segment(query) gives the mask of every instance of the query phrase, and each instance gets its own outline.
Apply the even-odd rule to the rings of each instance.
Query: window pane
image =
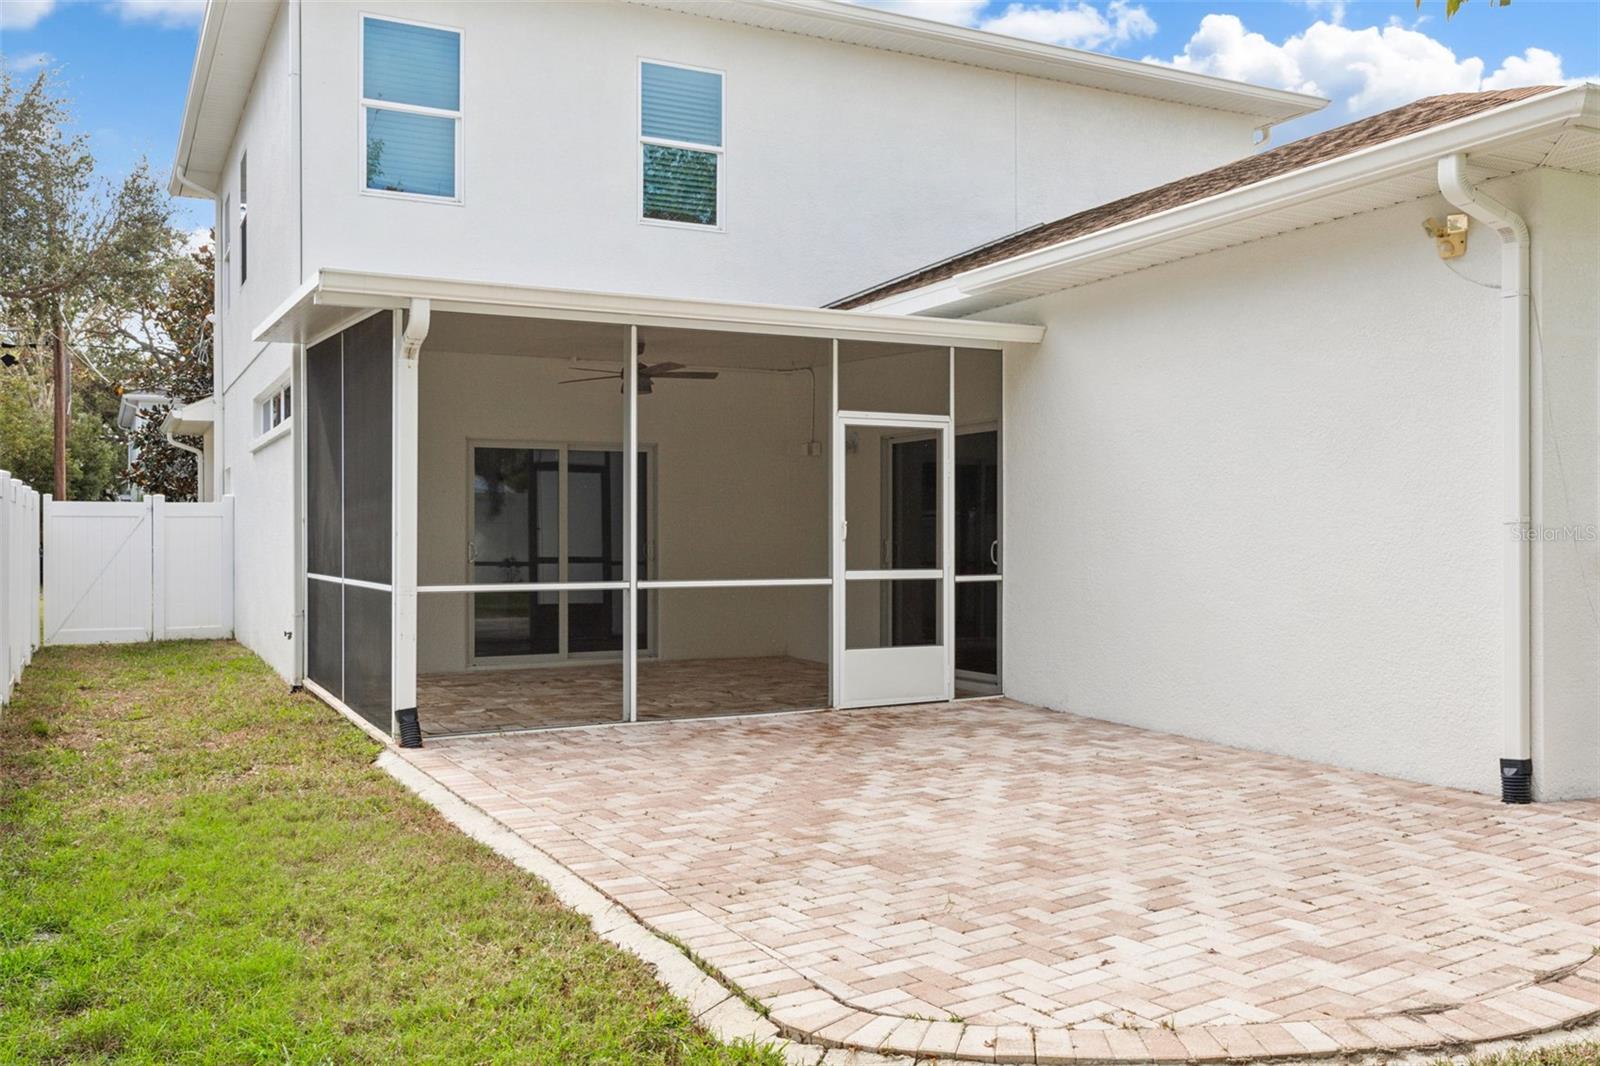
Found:
[[[559,452],[553,449],[479,447],[474,449],[472,582],[478,584],[559,581]]]
[[[473,605],[474,656],[479,659],[511,656],[554,655],[559,652],[559,592],[505,592],[501,593],[478,593],[471,597]]]
[[[643,211],[645,218],[708,225],[717,225],[717,176],[718,158],[716,154],[685,149],[646,144],[644,148]]]
[[[456,32],[370,18],[366,18],[363,31],[363,96],[370,100],[385,100],[452,111],[459,108],[460,35]]]
[[[371,189],[451,197],[455,197],[455,157],[456,119],[367,108],[367,187]]]
[[[722,77],[718,74],[649,63],[644,63],[641,72],[641,131],[644,136],[716,146],[722,145]]]

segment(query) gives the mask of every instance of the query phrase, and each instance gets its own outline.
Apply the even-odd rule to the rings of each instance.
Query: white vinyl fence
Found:
[[[211,503],[169,503],[156,494],[140,502],[58,502],[44,496],[44,639],[46,644],[78,644],[231,637],[233,629],[233,496]]]
[[[40,595],[40,495],[26,484],[0,470],[0,655],[0,707],[7,703],[40,641],[39,609]]]

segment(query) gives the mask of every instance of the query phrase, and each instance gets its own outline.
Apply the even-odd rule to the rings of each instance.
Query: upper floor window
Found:
[[[640,77],[641,213],[642,219],[710,227],[721,226],[721,175],[723,158],[723,77],[722,73],[643,60]]]
[[[459,199],[461,155],[460,65],[461,35],[458,31],[363,15],[362,38],[361,106],[365,168],[364,186],[367,190],[449,199]]]

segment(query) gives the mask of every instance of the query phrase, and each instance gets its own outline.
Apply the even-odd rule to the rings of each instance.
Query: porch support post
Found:
[[[945,697],[948,702],[955,696],[955,598],[955,458],[956,380],[955,371],[956,349],[951,345],[947,354],[948,389],[947,398],[947,412],[949,419],[942,437],[942,483],[940,489],[940,555],[943,573],[941,584],[942,603],[941,616],[941,640],[946,650]]]
[[[428,330],[431,309],[427,300],[415,299],[403,330],[399,312],[394,315],[392,546],[392,705],[394,714],[393,733],[404,747],[421,747],[421,735],[417,704],[417,533],[418,511],[418,386],[420,351]]]
[[[628,722],[637,721],[638,619],[638,462],[638,327],[629,326],[623,373],[625,400],[623,515],[623,573],[627,586],[624,591],[623,628],[623,719]]]
[[[830,465],[829,517],[830,573],[831,578],[830,603],[829,706],[836,707],[840,705],[842,673],[845,644],[845,616],[846,602],[844,520],[844,463],[843,434],[838,423],[840,359],[838,339],[831,341],[831,364],[828,432]]]

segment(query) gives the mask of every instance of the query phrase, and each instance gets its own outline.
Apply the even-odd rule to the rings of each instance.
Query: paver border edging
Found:
[[[393,749],[379,754],[375,764],[436,809],[452,825],[546,883],[561,902],[587,917],[598,935],[652,965],[668,990],[686,1002],[693,1018],[723,1040],[791,1041],[781,1047],[788,1061],[801,1066],[832,1060],[826,1049],[853,1055],[851,1062],[966,1061],[1027,1064],[1289,1062],[1347,1062],[1354,1058],[1415,1053],[1448,1054],[1495,1042],[1513,1041],[1600,1023],[1600,954],[1515,988],[1503,990],[1434,1013],[1385,1015],[1350,1019],[1258,1023],[1178,1029],[1048,1029],[929,1021],[875,1013],[846,1005],[821,988],[774,997],[767,1017],[748,1006],[749,996],[732,981],[697,964],[680,944],[648,925],[615,900]]]

